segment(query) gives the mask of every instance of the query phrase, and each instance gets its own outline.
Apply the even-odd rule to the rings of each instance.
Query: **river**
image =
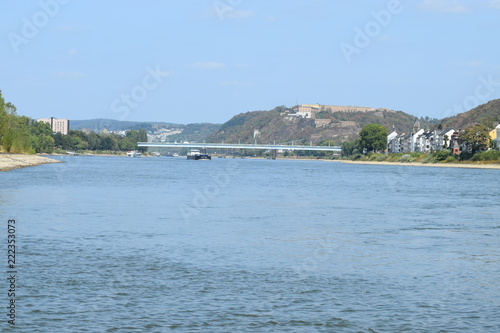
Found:
[[[65,163],[45,165],[0,173],[0,215],[2,219],[2,242],[7,243],[7,219],[16,220],[17,270],[16,329],[7,323],[7,279],[2,285],[1,326],[6,331],[33,332],[498,332],[500,325],[500,174],[498,170],[396,166],[354,165],[322,161],[215,159],[211,161],[189,161],[182,158],[143,158],[76,156],[63,158]]]

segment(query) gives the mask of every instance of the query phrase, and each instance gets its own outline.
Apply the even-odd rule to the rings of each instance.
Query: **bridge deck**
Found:
[[[240,149],[253,149],[276,150],[292,150],[315,151],[327,151],[340,152],[342,147],[332,146],[309,146],[287,145],[283,145],[243,144],[235,144],[213,143],[167,143],[161,142],[155,143],[139,142],[138,145],[140,147],[157,147],[180,148],[209,148]]]

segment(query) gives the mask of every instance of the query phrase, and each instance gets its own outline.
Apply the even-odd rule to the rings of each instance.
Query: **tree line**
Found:
[[[147,148],[137,148],[137,142],[147,142],[147,132],[143,129],[127,131],[125,136],[109,133],[99,133],[91,132],[88,134],[82,131],[74,130],[69,131],[67,135],[59,133],[53,133],[49,124],[37,121],[28,117],[17,115],[17,110],[13,103],[5,102],[0,89],[0,151],[12,153],[23,153],[27,154],[40,153],[51,153],[59,149],[64,150],[119,151],[139,150],[143,151]]]
[[[348,158],[359,155],[363,155],[371,153],[383,153],[387,148],[387,141],[388,131],[384,126],[377,124],[367,124],[360,132],[360,137],[356,140],[343,142],[341,152],[342,157]],[[457,159],[464,160],[475,160],[483,158],[483,153],[491,149],[499,150],[498,148],[490,137],[489,133],[491,129],[483,125],[476,124],[466,127],[459,135],[459,141],[461,148],[461,152]],[[440,158],[444,156],[452,155],[450,147],[440,152],[433,153]],[[499,154],[494,153],[490,153],[491,156],[496,156]]]
[[[52,138],[54,139],[54,148],[64,150],[74,150],[79,151],[83,150],[100,151],[125,151],[136,150],[145,151],[146,147],[138,147],[137,142],[147,142],[147,133],[143,128],[138,130],[130,130],[126,131],[125,136],[111,133],[96,133],[92,131],[88,134],[82,131],[74,130],[70,130],[67,135],[56,133],[52,134]]]

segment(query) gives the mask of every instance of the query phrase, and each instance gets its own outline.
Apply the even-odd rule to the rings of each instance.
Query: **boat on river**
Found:
[[[141,153],[136,151],[128,151],[127,154],[128,157],[141,157]]]
[[[197,149],[191,149],[191,151],[189,151],[187,155],[187,159],[192,160],[211,160],[211,155],[210,155],[206,153],[206,149],[202,149],[201,151]]]

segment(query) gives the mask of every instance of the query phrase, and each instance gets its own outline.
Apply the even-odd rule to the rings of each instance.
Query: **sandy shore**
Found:
[[[0,153],[0,171],[6,171],[19,168],[31,166],[35,166],[43,164],[52,163],[61,163],[62,161],[57,160],[36,155],[9,154]]]
[[[355,164],[380,165],[406,166],[412,166],[435,167],[439,167],[462,168],[466,168],[487,169],[500,169],[500,164],[483,164],[461,163],[432,163],[410,162],[406,163],[398,162],[387,162],[365,161],[358,161],[338,160],[342,163]]]

